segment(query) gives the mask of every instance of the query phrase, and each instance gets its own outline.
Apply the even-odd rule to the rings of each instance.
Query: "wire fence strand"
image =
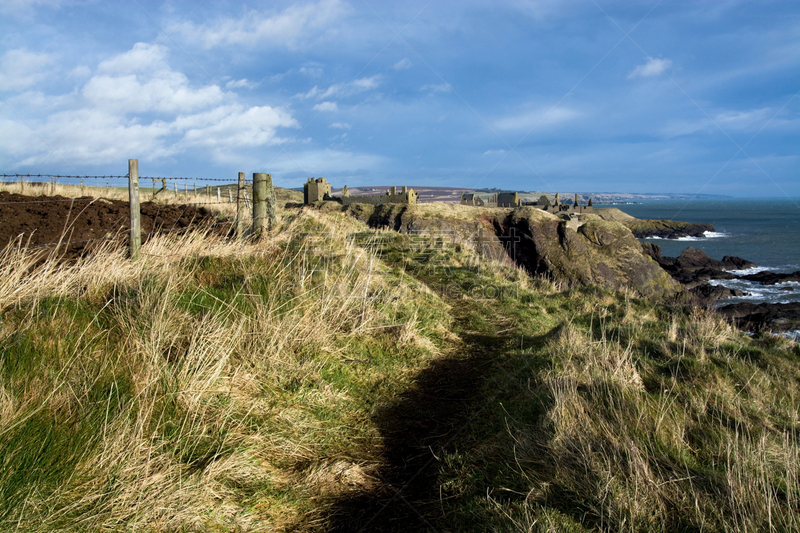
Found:
[[[12,205],[59,204],[70,202],[70,210],[75,206],[84,209],[73,218],[73,225],[87,207],[98,200],[104,200],[99,205],[106,205],[111,201],[118,207],[129,202],[121,198],[90,196],[92,192],[102,189],[102,185],[84,185],[84,181],[105,180],[105,189],[109,188],[114,180],[130,180],[130,175],[81,175],[2,173],[0,177],[4,191],[12,195],[19,194],[27,198],[17,202],[11,201],[0,201],[0,211]],[[244,200],[249,216],[252,202],[245,191],[244,198],[239,197],[240,192],[238,178],[205,178],[195,177],[139,176],[141,205],[154,205],[166,208],[171,206],[182,209],[176,221],[191,213],[191,209],[225,205],[235,206]],[[111,236],[66,240],[65,235],[70,234],[74,229],[64,233],[58,241],[46,243],[13,246],[14,242],[21,243],[27,232],[22,232],[5,247],[0,248],[2,254],[17,250],[70,247],[95,242],[120,241],[130,239],[126,222],[127,215],[121,214],[111,222],[111,226],[117,228],[117,234]],[[211,230],[226,225],[230,236],[242,222],[249,224],[261,221],[264,217],[246,216],[239,220],[239,210],[235,209],[233,216],[229,213],[226,218],[212,222],[207,220],[182,226],[158,227],[152,231],[140,233],[143,239],[151,236],[198,230]],[[162,214],[161,209],[157,209],[155,213],[151,211],[142,214],[153,218],[154,223]],[[81,187],[80,197],[59,198],[57,193],[67,195],[74,194],[76,187]],[[31,186],[38,196],[25,195],[25,186]],[[152,183],[152,187],[141,186],[149,179]],[[243,180],[246,185],[251,186],[253,180]],[[20,186],[19,193],[13,192],[16,185]],[[33,232],[28,232],[28,243]],[[174,212],[166,218],[175,217]],[[116,189],[120,188],[118,184],[114,184]]]

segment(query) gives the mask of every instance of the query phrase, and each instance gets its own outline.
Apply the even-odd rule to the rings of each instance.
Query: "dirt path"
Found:
[[[414,380],[415,386],[373,416],[382,436],[384,447],[382,457],[373,460],[383,465],[378,474],[382,484],[374,493],[356,493],[338,501],[333,507],[333,532],[372,531],[447,531],[464,528],[482,530],[478,524],[459,524],[464,517],[458,487],[444,487],[440,474],[443,468],[453,471],[446,458],[457,456],[459,451],[477,446],[487,438],[486,431],[496,431],[491,426],[497,422],[503,399],[514,393],[507,386],[516,386],[519,380],[509,378],[508,373],[520,368],[520,357],[529,357],[520,351],[520,338],[499,304],[487,305],[469,299],[449,300],[455,321],[453,330],[460,338],[451,351],[421,371]],[[543,344],[545,337],[526,340],[526,347]],[[433,287],[441,283],[441,279],[420,279]],[[451,510],[457,507],[460,516],[454,517]]]

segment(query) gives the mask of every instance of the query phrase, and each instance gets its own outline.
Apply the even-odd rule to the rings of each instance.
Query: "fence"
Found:
[[[36,204],[55,204],[69,202],[69,214],[76,207],[85,210],[98,199],[85,196],[87,183],[98,183],[102,187],[104,181],[108,197],[122,196],[124,189],[119,185],[126,185],[130,217],[129,253],[132,260],[140,259],[142,238],[153,234],[188,230],[196,227],[209,228],[223,224],[231,224],[230,220],[210,224],[203,223],[143,233],[141,220],[140,183],[150,181],[152,185],[150,201],[170,195],[176,201],[182,194],[186,201],[181,203],[183,210],[177,219],[182,218],[189,207],[219,206],[227,204],[235,208],[232,224],[237,239],[242,241],[256,239],[276,226],[276,201],[271,174],[255,173],[251,182],[245,179],[245,173],[239,172],[236,184],[231,184],[232,180],[220,178],[161,177],[139,176],[138,159],[129,159],[127,175],[88,176],[45,174],[0,174],[6,186],[15,186],[18,182],[20,194],[35,192],[53,195],[58,191],[68,189],[81,195],[77,198],[45,198],[34,200],[0,202],[0,209],[3,205]],[[118,239],[120,235],[66,241],[63,233],[58,241],[33,245],[19,246],[15,248],[41,248]],[[205,188],[197,189],[197,181],[206,182]],[[209,182],[226,182],[227,185],[212,186]],[[247,214],[252,209],[252,219],[248,220]],[[188,186],[191,181],[192,185],[191,194]],[[13,247],[9,244],[3,251]],[[179,182],[184,186],[179,190]]]

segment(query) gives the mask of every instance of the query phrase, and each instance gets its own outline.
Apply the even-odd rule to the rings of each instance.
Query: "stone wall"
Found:
[[[358,196],[344,195],[341,197],[342,205],[347,206],[358,203],[371,205],[394,204],[416,204],[418,199],[418,193],[412,189],[403,188],[406,192],[396,192],[396,188],[392,187],[395,191],[393,195],[391,190],[386,194],[380,195]]]

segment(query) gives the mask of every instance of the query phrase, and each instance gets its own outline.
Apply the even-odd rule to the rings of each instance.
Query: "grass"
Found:
[[[742,336],[714,315],[689,308],[675,308],[592,287],[566,291],[543,279],[532,279],[508,260],[485,258],[469,248],[370,229],[344,214],[306,209],[279,212],[279,229],[260,242],[241,244],[202,234],[153,238],[143,246],[143,261],[132,263],[111,246],[75,263],[35,263],[21,251],[7,251],[0,264],[0,529],[27,531],[334,531],[338,530],[637,531],[787,531],[800,529],[800,442],[800,348],[783,338]]]

